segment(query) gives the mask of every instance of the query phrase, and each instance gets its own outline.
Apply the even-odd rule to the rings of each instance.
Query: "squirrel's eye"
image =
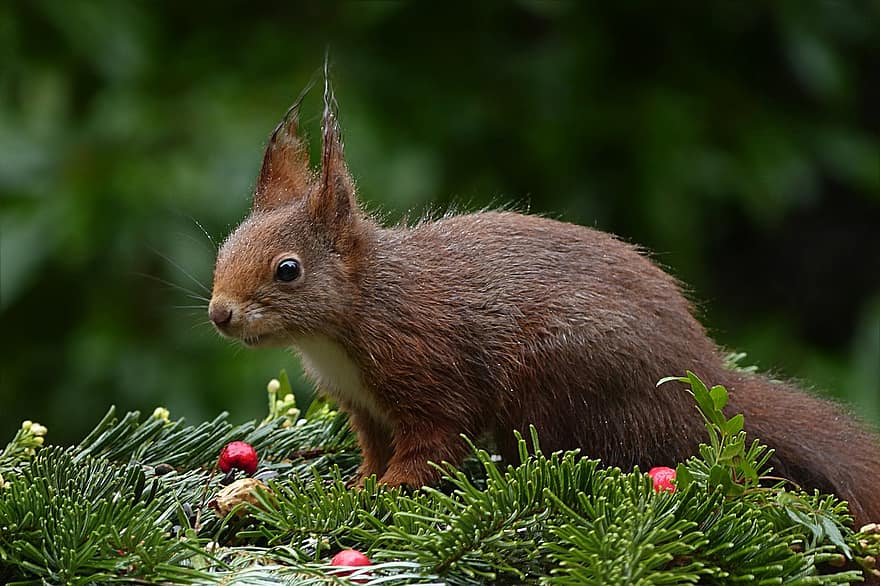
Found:
[[[277,280],[285,282],[290,282],[298,278],[301,273],[300,263],[295,259],[285,259],[280,262],[277,267],[275,272],[275,276]]]

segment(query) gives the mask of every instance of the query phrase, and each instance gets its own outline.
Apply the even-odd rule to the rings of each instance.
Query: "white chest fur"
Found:
[[[361,372],[357,365],[353,362],[344,348],[336,342],[323,336],[314,336],[298,340],[296,345],[305,373],[314,380],[320,389],[325,391],[336,400],[356,408],[367,411],[378,421],[387,423],[387,416],[374,401],[371,391],[365,386]]]

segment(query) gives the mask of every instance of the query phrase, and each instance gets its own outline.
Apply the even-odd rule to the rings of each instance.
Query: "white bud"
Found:
[[[24,430],[28,430],[32,427],[33,423],[33,422],[29,420],[26,420],[22,422],[21,429]]]
[[[268,382],[267,387],[267,391],[270,393],[277,393],[281,386],[278,380],[273,378]]]
[[[170,411],[166,408],[160,406],[155,408],[152,417],[156,419],[160,419],[165,421],[169,421]]]
[[[31,433],[36,436],[45,436],[48,431],[46,427],[38,423],[33,423],[30,428]]]
[[[295,398],[293,394],[292,393],[288,393],[283,399],[285,403],[293,403],[295,402]]]

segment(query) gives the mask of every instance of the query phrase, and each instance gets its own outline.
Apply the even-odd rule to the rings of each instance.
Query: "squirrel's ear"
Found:
[[[320,185],[313,191],[309,201],[309,210],[313,218],[332,227],[344,228],[356,218],[357,207],[354,183],[348,171],[343,154],[343,147],[338,123],[333,105],[334,100],[328,82],[325,87],[324,110],[322,125],[322,164]]]
[[[299,134],[298,112],[299,100],[287,112],[282,120],[274,130],[265,151],[262,166],[253,199],[253,210],[272,209],[308,195],[311,191],[314,178],[309,166],[307,144]]]

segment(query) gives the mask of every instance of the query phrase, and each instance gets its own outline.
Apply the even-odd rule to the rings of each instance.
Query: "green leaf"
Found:
[[[712,387],[710,393],[715,409],[720,411],[725,407],[728,401],[728,392],[723,386],[717,385]]]
[[[289,379],[288,375],[285,369],[281,369],[279,376],[279,381],[280,385],[278,394],[282,397],[286,396],[288,394],[293,394],[293,392]]]
[[[852,553],[843,536],[839,528],[831,519],[824,515],[820,516],[820,522],[825,535],[828,539],[832,543],[840,549],[848,559],[852,559]]]
[[[744,422],[744,418],[742,414],[737,414],[727,420],[726,427],[726,431],[728,435],[733,436],[737,435],[743,430]]]
[[[681,462],[676,468],[676,476],[675,480],[677,489],[684,490],[694,482],[694,477],[687,466]]]
[[[732,462],[734,458],[744,456],[744,451],[743,446],[739,444],[727,444],[722,449],[719,460],[728,464]]]
[[[679,382],[687,384],[690,383],[690,379],[688,377],[670,376],[662,378],[657,382],[655,386],[658,387],[666,383],[671,382]]]
[[[730,486],[731,482],[728,468],[721,465],[715,465],[710,469],[708,481],[710,486],[724,487],[726,489]]]

